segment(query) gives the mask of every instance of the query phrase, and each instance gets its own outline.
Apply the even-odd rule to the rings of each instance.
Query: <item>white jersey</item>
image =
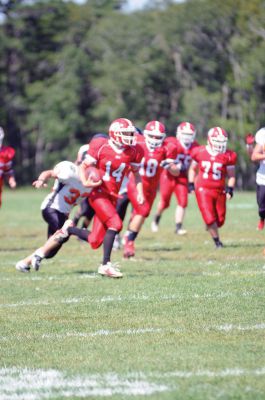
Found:
[[[256,183],[259,185],[265,185],[265,160],[261,160],[259,163],[259,167],[256,174]],[[256,143],[263,147],[264,150],[265,148],[265,129],[264,127],[260,129],[259,129],[255,135],[255,139]]]
[[[259,167],[256,174],[256,183],[259,185],[265,185],[265,160],[261,160],[259,164]]]
[[[63,161],[54,166],[54,172],[57,178],[55,180],[51,193],[47,195],[41,205],[41,211],[47,207],[49,207],[57,210],[60,212],[68,215],[74,206],[82,201],[91,192],[91,188],[87,188],[83,186],[78,175],[78,166],[71,162],[67,161]]]

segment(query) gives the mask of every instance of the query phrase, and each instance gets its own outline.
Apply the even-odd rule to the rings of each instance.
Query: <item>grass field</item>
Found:
[[[125,278],[117,280],[99,277],[96,273],[101,258],[102,250],[93,251],[72,237],[55,259],[44,261],[38,273],[23,274],[15,271],[14,264],[40,245],[45,240],[46,228],[38,209],[45,192],[28,188],[11,192],[6,189],[0,214],[1,227],[0,292],[0,400],[85,399],[159,399],[164,400],[183,399],[265,399],[265,318],[264,295],[265,258],[262,253],[265,242],[265,232],[256,232],[257,212],[254,193],[236,193],[234,199],[229,203],[226,225],[220,232],[225,248],[216,251],[203,226],[195,201],[191,198],[185,223],[188,233],[185,238],[174,235],[174,200],[171,208],[162,216],[160,234],[150,233],[150,220],[147,221],[136,243],[137,249],[136,261],[123,261],[121,252],[114,252],[113,260],[120,262]]]

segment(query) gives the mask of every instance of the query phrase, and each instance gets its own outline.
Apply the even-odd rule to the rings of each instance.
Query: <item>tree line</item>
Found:
[[[23,0],[0,1],[1,22],[0,28],[0,124],[6,131],[5,141],[16,149],[16,172],[18,180],[22,185],[31,182],[42,169],[49,168],[62,159],[74,160],[79,147],[88,141],[94,133],[107,132],[110,122],[117,117],[128,117],[141,129],[149,120],[158,119],[165,124],[169,135],[174,135],[176,127],[181,121],[188,120],[196,125],[198,133],[198,141],[204,145],[208,129],[218,125],[229,131],[229,146],[239,154],[237,173],[238,188],[247,189],[254,186],[254,167],[249,161],[245,150],[244,137],[247,132],[254,132],[265,124],[265,32],[264,28],[265,12],[265,0],[188,0],[178,3],[166,0],[155,1],[143,10],[130,13],[123,12],[124,0],[89,0],[84,4],[54,0],[27,1]]]

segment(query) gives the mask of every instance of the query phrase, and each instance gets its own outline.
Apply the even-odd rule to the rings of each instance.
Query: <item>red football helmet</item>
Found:
[[[151,149],[153,149],[161,146],[166,136],[165,127],[161,122],[155,120],[147,123],[144,130],[144,135],[146,143],[148,144]]]
[[[228,138],[227,132],[223,129],[219,127],[212,127],[208,132],[208,144],[211,149],[213,152],[218,154],[223,153],[226,151]]]
[[[109,128],[109,135],[111,140],[116,144],[120,146],[121,145],[128,145],[130,146],[135,144],[135,136],[136,129],[135,127],[129,119],[124,118],[120,118],[115,120],[111,123],[111,124]]]
[[[183,122],[179,125],[178,126],[176,132],[176,136],[177,138],[185,148],[191,145],[195,139],[196,134],[196,130],[193,124],[192,124],[188,122]]]

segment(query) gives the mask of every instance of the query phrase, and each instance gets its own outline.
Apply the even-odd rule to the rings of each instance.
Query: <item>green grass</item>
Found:
[[[43,243],[46,236],[46,224],[42,221],[39,208],[45,192],[30,189],[5,190],[2,208],[0,212],[1,230],[0,266],[1,270],[0,313],[0,399],[24,400],[47,399],[100,399],[105,397],[115,399],[197,399],[265,399],[265,326],[264,293],[265,258],[262,253],[265,243],[264,232],[255,231],[258,218],[254,193],[236,193],[234,199],[229,203],[226,224],[220,232],[225,248],[216,251],[203,224],[193,197],[191,197],[185,223],[188,233],[184,238],[174,235],[174,198],[171,208],[163,215],[159,234],[150,233],[150,218],[146,223],[136,243],[137,252],[135,261],[123,261],[121,252],[113,252],[113,260],[120,262],[124,275],[123,279],[117,280],[99,277],[96,272],[102,256],[102,249],[94,251],[72,238],[54,259],[44,261],[39,273],[21,274],[14,269],[15,263]]]

